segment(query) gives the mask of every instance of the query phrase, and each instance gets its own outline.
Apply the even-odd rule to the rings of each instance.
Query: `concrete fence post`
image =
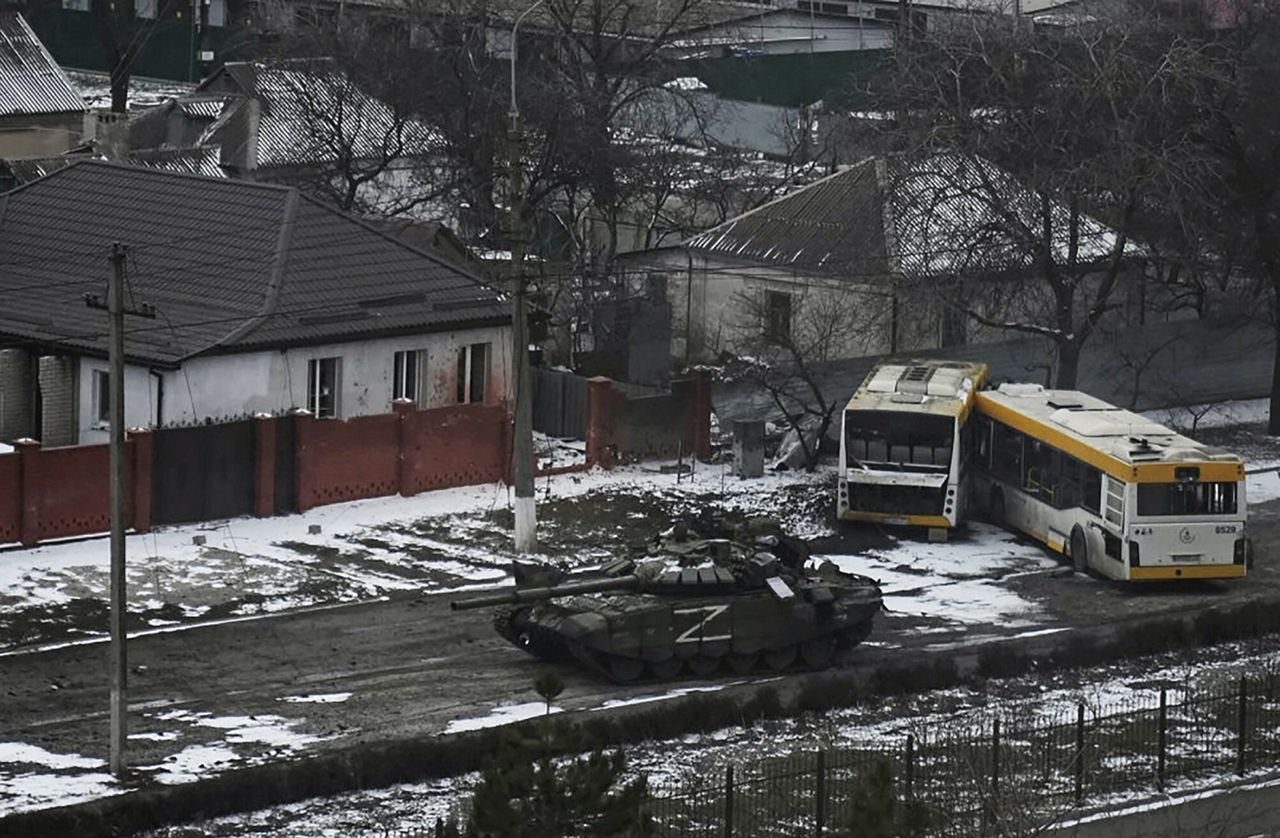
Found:
[[[254,458],[254,493],[253,512],[256,517],[269,517],[275,514],[275,491],[276,463],[278,440],[278,426],[276,418],[267,414],[256,414],[254,418],[255,445]]]
[[[608,377],[599,376],[588,379],[587,418],[587,461],[589,465],[612,469],[616,459],[614,432],[615,417],[614,413],[615,399],[611,381]]]
[[[693,453],[696,458],[705,462],[711,459],[711,426],[710,421],[712,409],[712,384],[710,374],[705,370],[697,370],[695,378],[695,393],[693,423]]]
[[[41,495],[42,487],[38,462],[41,446],[39,441],[27,438],[21,438],[12,443],[20,458],[19,492],[21,517],[19,532],[19,540],[25,546],[33,546],[39,542]]]
[[[127,442],[130,449],[131,477],[129,485],[130,491],[130,511],[131,525],[135,532],[146,532],[151,528],[152,520],[154,446],[154,435],[151,430],[144,428],[133,428],[127,430]]]

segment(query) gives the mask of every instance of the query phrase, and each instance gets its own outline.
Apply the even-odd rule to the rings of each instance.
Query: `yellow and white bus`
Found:
[[[1078,391],[1050,390],[1034,384],[1007,384],[978,394],[973,489],[994,522],[1023,532],[1072,559],[1075,568],[1118,580],[1204,579],[1244,577],[1250,557],[1246,534],[1245,468],[1240,456],[1196,442],[1146,418]]]
[[[931,539],[942,539],[962,519],[968,499],[967,467],[971,435],[967,429],[977,391],[986,384],[986,364],[932,360],[913,360],[883,363],[873,369],[849,401],[842,416],[837,512],[840,520],[927,527]]]

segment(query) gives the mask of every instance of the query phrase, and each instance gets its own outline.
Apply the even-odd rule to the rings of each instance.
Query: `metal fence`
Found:
[[[1166,688],[1097,713],[1082,704],[1058,718],[1017,719],[997,715],[975,725],[915,731],[896,741],[811,752],[726,769],[720,777],[652,787],[648,811],[658,836],[840,836],[855,822],[887,818],[896,823],[893,834],[924,836],[1008,836],[1034,833],[1082,806],[1102,804],[1123,795],[1162,790],[1173,784],[1190,784],[1280,764],[1280,688],[1274,671],[1264,671],[1212,692],[1184,694],[1176,703]]]

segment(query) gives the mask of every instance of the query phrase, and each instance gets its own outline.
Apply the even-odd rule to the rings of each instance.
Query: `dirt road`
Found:
[[[447,595],[394,597],[388,600],[153,634],[129,641],[131,733],[151,735],[131,742],[133,765],[155,765],[184,747],[225,734],[211,718],[282,716],[289,729],[323,739],[307,746],[312,749],[359,740],[396,738],[444,731],[451,720],[487,715],[497,705],[538,701],[530,684],[543,666],[495,636],[487,612],[450,612]],[[1280,596],[1280,569],[1269,558],[1280,555],[1280,501],[1252,511],[1259,558],[1253,574],[1242,583],[1185,585],[1138,589],[1116,586],[1059,569],[1028,574],[1008,582],[1045,607],[1029,626],[946,627],[924,618],[892,613],[880,619],[870,643],[852,651],[838,665],[856,667],[902,656],[902,651],[982,642],[996,637],[1124,620],[1142,614],[1179,613],[1260,596]],[[0,739],[37,744],[54,753],[106,755],[106,643],[96,642],[33,653],[0,655]],[[603,683],[567,667],[560,669],[567,688],[556,704],[567,710],[597,708],[605,702],[665,692],[654,685],[619,686]],[[339,703],[289,701],[285,699],[352,693]],[[854,546],[836,537],[817,546],[831,553]]]

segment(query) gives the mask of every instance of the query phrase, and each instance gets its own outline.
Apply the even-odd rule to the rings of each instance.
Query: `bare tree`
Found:
[[[884,122],[887,144],[902,155],[890,188],[896,213],[916,220],[898,247],[901,272],[925,282],[951,306],[984,327],[1045,336],[1057,347],[1057,387],[1074,387],[1082,348],[1116,302],[1130,264],[1143,252],[1131,240],[1145,210],[1157,205],[1176,171],[1169,163],[1190,140],[1179,110],[1167,107],[1197,49],[1158,17],[1087,3],[1047,24],[1005,15],[962,15],[901,45],[878,110],[898,115]]]
[[[835,281],[799,284],[753,283],[735,296],[731,325],[734,353],[725,367],[728,378],[749,381],[768,396],[785,423],[797,437],[805,469],[812,471],[818,463],[822,441],[830,430],[836,413],[848,399],[848,391],[832,386],[826,373],[829,362],[863,353],[855,350],[884,327],[882,310],[867,304],[867,297],[851,283]]]
[[[1280,6],[1266,0],[1242,6],[1238,17],[1224,21],[1226,28],[1205,30],[1203,58],[1197,68],[1193,115],[1196,146],[1183,162],[1190,175],[1178,195],[1180,208],[1203,235],[1204,249],[1224,276],[1236,276],[1255,285],[1250,297],[1258,303],[1256,307],[1280,337],[1280,165],[1280,112],[1271,104],[1280,81]],[[1280,435],[1280,339],[1276,343],[1268,433]]]

